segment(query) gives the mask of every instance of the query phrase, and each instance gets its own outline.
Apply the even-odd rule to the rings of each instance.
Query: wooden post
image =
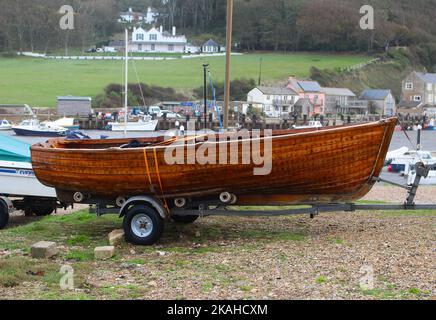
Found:
[[[229,115],[230,93],[230,74],[231,62],[232,40],[233,18],[233,0],[227,0],[227,17],[226,40],[226,65],[225,84],[225,88],[224,111],[224,129],[228,131],[229,119]]]

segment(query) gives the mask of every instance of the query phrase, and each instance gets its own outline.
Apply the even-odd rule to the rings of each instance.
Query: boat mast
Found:
[[[226,67],[225,82],[224,117],[224,130],[228,130],[229,113],[230,95],[230,68],[231,60],[232,40],[233,18],[233,0],[227,0],[227,16],[226,39]]]
[[[125,99],[124,103],[125,107],[124,126],[124,136],[126,139],[127,135],[127,131],[128,113],[128,58],[129,48],[128,50],[129,34],[128,29],[126,26],[125,33]]]

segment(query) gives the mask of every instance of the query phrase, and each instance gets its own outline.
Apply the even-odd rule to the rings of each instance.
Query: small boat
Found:
[[[431,165],[436,164],[436,158],[433,157],[431,151],[415,150],[410,150],[406,147],[404,147],[394,151],[388,153],[386,163],[390,172],[401,173],[408,175],[409,167],[419,162],[425,163],[423,164],[427,165]]]
[[[151,196],[171,202],[178,198],[191,199],[197,201],[216,201],[221,193],[233,194],[238,205],[318,204],[352,202],[365,196],[376,182],[382,170],[397,120],[392,118],[372,123],[327,128],[277,131],[271,136],[254,136],[250,132],[246,138],[241,139],[238,132],[215,134],[215,141],[195,136],[166,141],[161,137],[134,139],[78,140],[52,139],[44,143],[36,144],[31,147],[32,163],[37,178],[45,185],[56,189],[59,200],[65,203],[103,201],[116,204],[118,199],[139,196]],[[200,163],[187,161],[189,151],[198,154],[206,150],[217,155],[224,149],[227,154],[224,160],[232,159],[232,150],[237,150],[237,163],[232,165],[230,161]],[[243,145],[262,145],[270,156],[264,155],[270,164],[270,171],[259,176],[254,173],[263,167],[253,160],[246,164],[243,159],[251,159],[252,154]],[[167,155],[181,152],[183,162],[168,163]],[[184,141],[189,141],[188,148]]]
[[[305,126],[293,126],[294,129],[304,129],[319,128],[323,128],[323,126],[321,122],[319,121],[309,121],[309,124]]]
[[[68,130],[74,131],[75,130],[80,130],[80,125],[76,124],[75,125],[75,120],[74,118],[70,118],[64,117],[62,118],[52,122],[46,122],[44,123],[47,127],[64,128]]]
[[[108,124],[109,127],[111,131],[116,132],[125,132],[123,131],[132,132],[152,132],[156,130],[158,124],[158,120],[152,120],[151,116],[146,115],[139,118],[140,119],[136,122],[127,122],[127,126],[124,122],[112,122]]]
[[[60,137],[65,135],[68,130],[64,128],[52,126],[51,128],[46,125],[41,123],[36,119],[32,119],[30,120],[25,120],[21,122],[19,126],[13,126],[12,129],[16,135],[23,136],[51,137]]]
[[[0,195],[25,195],[31,197],[50,197],[55,198],[56,194],[54,189],[42,185],[35,176],[31,163],[30,152],[30,145],[12,138],[4,135],[0,135]]]
[[[1,131],[10,130],[12,129],[12,125],[7,121],[9,120],[4,119],[0,121],[0,129]]]

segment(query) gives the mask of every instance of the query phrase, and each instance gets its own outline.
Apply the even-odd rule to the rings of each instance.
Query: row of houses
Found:
[[[345,88],[336,88],[322,87],[318,82],[314,81],[300,80],[293,76],[288,79],[287,85],[282,87],[273,87],[259,86],[250,91],[247,96],[247,103],[252,106],[262,110],[268,117],[282,117],[286,115],[295,114],[302,116],[346,114],[378,114],[386,116],[392,116],[396,114],[395,98],[390,90],[374,90],[370,89],[363,91],[359,97],[349,89]]]

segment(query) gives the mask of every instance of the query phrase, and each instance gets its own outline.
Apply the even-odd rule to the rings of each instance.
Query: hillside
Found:
[[[392,50],[388,55],[382,55],[380,60],[363,68],[346,72],[341,72],[338,70],[321,70],[317,68],[312,68],[310,77],[324,86],[331,87],[342,87],[349,88],[357,94],[368,88],[391,89],[399,102],[401,95],[401,84],[403,79],[414,70],[426,70],[418,61],[416,57],[408,51],[402,49],[400,50]]]

